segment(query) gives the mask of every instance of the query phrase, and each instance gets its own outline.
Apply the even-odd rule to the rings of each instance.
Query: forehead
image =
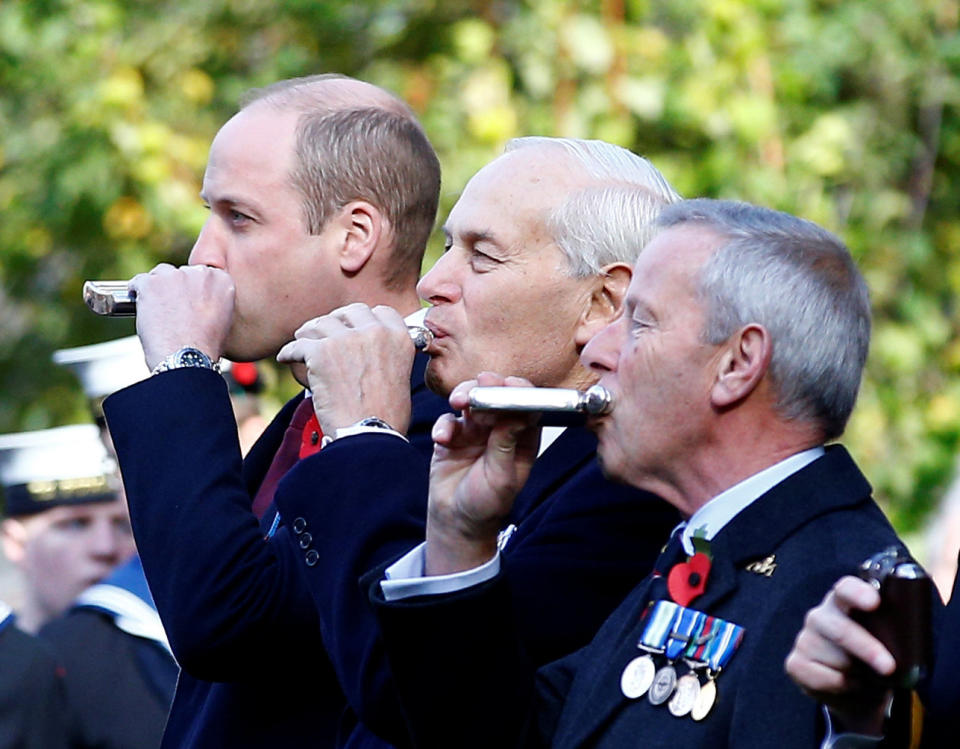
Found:
[[[54,507],[31,516],[27,520],[28,524],[34,525],[38,528],[45,528],[58,522],[92,518],[122,516],[126,510],[123,501],[118,499],[113,501],[92,502],[73,505],[62,505]]]
[[[507,153],[485,166],[469,181],[449,216],[444,228],[450,233],[472,232],[484,229],[494,231],[499,234],[515,231],[543,230],[550,211],[572,192],[587,185],[587,180],[584,174],[578,172],[566,154],[557,148],[541,146],[532,146]]]
[[[236,186],[262,187],[272,189],[286,184],[295,160],[295,142],[298,114],[291,110],[281,110],[260,101],[235,114],[218,132],[212,143],[204,179],[204,189],[227,189]]]
[[[642,251],[636,263],[628,294],[628,302],[635,303],[641,299],[663,293],[674,294],[684,292],[693,295],[695,283],[703,266],[722,241],[719,235],[710,229],[691,225],[680,225],[661,230]]]

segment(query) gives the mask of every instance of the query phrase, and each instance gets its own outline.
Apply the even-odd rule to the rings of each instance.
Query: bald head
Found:
[[[261,102],[282,109],[293,109],[305,112],[334,111],[340,109],[351,109],[361,107],[371,107],[380,108],[410,119],[416,123],[413,113],[405,103],[384,89],[369,83],[338,74],[330,73],[283,80],[266,87],[252,90],[244,99],[242,108]]]
[[[387,220],[390,260],[385,266],[384,284],[392,290],[412,289],[418,278],[426,244],[436,216],[440,184],[440,164],[419,122],[407,105],[394,95],[374,85],[334,73],[284,80],[250,93],[243,104],[243,109],[270,107],[280,111],[293,111],[299,114],[295,134],[295,158],[290,180],[302,196],[305,226],[311,234],[320,234],[331,217],[347,204],[358,199],[373,204]]]

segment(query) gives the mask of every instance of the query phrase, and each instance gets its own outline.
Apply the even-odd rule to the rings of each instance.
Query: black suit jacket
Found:
[[[639,654],[640,619],[650,600],[663,596],[662,583],[651,577],[639,585],[614,612],[588,646],[540,670],[537,678],[510,628],[509,598],[503,577],[458,594],[385,604],[376,582],[370,588],[401,697],[418,747],[552,746],[557,747],[742,748],[817,747],[820,711],[788,679],[782,666],[805,614],[840,575],[848,573],[866,556],[897,542],[895,533],[870,497],[870,487],[844,449],[838,446],[766,493],[734,518],[712,541],[713,564],[705,593],[691,604],[694,608],[746,627],[742,645],[717,680],[719,697],[712,711],[702,722],[672,716],[665,706],[652,706],[647,699],[629,700],[621,693],[620,676],[627,663]],[[772,556],[775,567],[769,576],[748,570],[749,563]]]
[[[374,734],[397,745],[407,743],[404,723],[378,635],[376,622],[359,579],[363,572],[403,553],[423,540],[428,478],[426,470],[415,470],[415,449],[393,436],[363,435],[335,442],[315,460],[298,466],[287,475],[291,485],[304,487],[277,498],[282,512],[312,543],[300,543],[295,533],[288,538],[305,560],[312,549],[320,558],[303,569],[316,604],[325,643],[354,715],[363,721],[349,738],[349,747],[384,745]],[[570,427],[536,461],[528,482],[517,498],[511,519],[516,528],[505,545],[504,560],[519,631],[534,663],[546,663],[586,643],[619,601],[649,572],[663,542],[680,518],[674,509],[654,495],[604,480],[596,460],[596,438],[583,427]],[[328,489],[321,498],[306,491],[308,486],[320,484]]]
[[[261,524],[251,512],[251,501],[281,441],[296,402],[287,404],[243,462],[225,382],[215,372],[199,369],[177,369],[151,378],[112,395],[105,403],[105,412],[121,465],[135,536],[150,587],[173,651],[182,669],[163,742],[163,747],[278,747],[335,746],[344,702],[319,633],[319,622],[301,573],[302,561],[287,538],[290,528],[285,524],[265,540],[274,512],[268,510]],[[411,377],[412,415],[410,434],[416,460],[425,465],[432,451],[430,428],[447,403],[422,385],[426,356],[417,355]],[[322,483],[295,488],[316,497],[326,491]],[[277,499],[294,489],[284,477],[277,486]],[[314,455],[299,462],[306,465],[318,457]]]

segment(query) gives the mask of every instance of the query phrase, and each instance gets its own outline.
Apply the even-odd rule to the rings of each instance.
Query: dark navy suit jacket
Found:
[[[150,588],[182,672],[164,738],[163,747],[334,747],[344,705],[320,632],[320,623],[302,576],[302,559],[288,539],[290,529],[285,523],[266,541],[267,529],[275,513],[268,510],[261,525],[251,511],[251,500],[278,448],[297,402],[288,403],[242,462],[226,384],[214,371],[178,368],[113,394],[105,403],[105,412],[121,465],[135,535]],[[448,405],[422,385],[426,356],[417,355],[412,375],[411,459],[423,472],[432,451],[430,427]],[[322,482],[295,487],[319,499],[327,489]],[[276,499],[294,490],[285,477],[277,486]],[[307,475],[313,456],[299,462],[300,475]]]
[[[287,538],[305,560],[311,548],[320,553],[315,565],[304,567],[333,664],[359,725],[348,740],[349,748],[383,746],[379,736],[398,746],[407,744],[405,727],[377,631],[376,621],[359,578],[369,568],[398,556],[423,540],[425,507],[428,487],[426,471],[412,471],[414,448],[393,436],[364,435],[336,441],[308,465],[298,466],[287,475],[292,486],[304,485],[277,498],[282,514],[311,539],[309,544],[299,544],[296,533]],[[546,663],[586,643],[614,607],[649,572],[660,548],[680,518],[671,506],[651,494],[604,480],[596,459],[596,438],[583,427],[569,427],[536,461],[529,480],[515,503],[511,520],[516,526],[504,549],[505,578],[514,603],[518,629],[534,663]],[[312,481],[327,487],[322,502],[305,490]],[[465,638],[454,646],[469,651],[474,645]]]
[[[842,574],[851,572],[864,558],[898,541],[886,518],[870,497],[870,487],[844,449],[838,446],[779,484],[741,512],[712,539],[713,564],[705,592],[691,606],[745,627],[743,642],[717,680],[718,698],[710,714],[700,722],[672,716],[665,705],[654,706],[645,698],[629,701],[621,692],[620,675],[629,661],[640,654],[641,615],[652,599],[663,596],[662,583],[651,577],[639,585],[614,612],[588,646],[541,669],[536,676],[511,626],[510,600],[505,575],[460,593],[385,603],[376,580],[368,590],[379,614],[384,641],[407,718],[418,747],[643,747],[653,749],[734,747],[756,749],[818,746],[819,709],[786,678],[783,664],[806,612]],[[750,563],[773,556],[775,567],[769,576],[748,569]]]

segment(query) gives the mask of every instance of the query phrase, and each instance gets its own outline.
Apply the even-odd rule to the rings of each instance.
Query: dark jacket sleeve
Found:
[[[317,649],[317,619],[307,591],[299,581],[298,561],[282,530],[267,542],[251,509],[251,497],[243,478],[237,431],[224,380],[210,370],[182,369],[160,374],[110,396],[105,403],[105,412],[122,470],[134,532],[148,582],[175,655],[182,668],[197,678],[224,682],[274,668],[276,654],[258,644],[274,641],[309,652]]]
[[[287,478],[292,489],[278,500],[288,525],[298,519],[311,544],[296,544],[304,556],[306,577],[320,617],[324,641],[351,707],[366,727],[397,746],[406,743],[404,722],[374,617],[368,606],[366,586],[356,584],[364,572],[404,553],[423,540],[428,486],[428,469],[415,448],[392,436],[363,435],[338,441],[318,455],[301,462]],[[516,625],[531,662],[542,665],[586,644],[618,602],[645,576],[676,519],[675,511],[656,497],[605,481],[595,461],[591,443],[575,465],[548,468],[548,475],[558,476],[558,483],[543,486],[543,499],[528,511],[505,549],[503,595],[513,600],[511,626]],[[324,486],[324,500],[318,503],[305,489],[310,486]],[[313,565],[305,564],[313,549]]]

